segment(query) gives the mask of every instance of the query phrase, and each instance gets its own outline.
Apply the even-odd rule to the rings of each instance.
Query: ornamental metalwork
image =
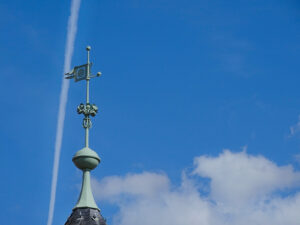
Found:
[[[87,46],[86,51],[87,49],[87,63],[79,66],[75,66],[71,71],[65,74],[65,78],[68,79],[74,79],[76,83],[77,82],[82,80],[86,80],[86,103],[81,103],[77,108],[77,112],[78,114],[82,114],[84,115],[83,124],[82,122],[83,127],[85,130],[85,146],[88,147],[89,139],[89,130],[92,126],[92,123],[90,117],[95,117],[98,111],[98,107],[94,104],[90,104],[89,99],[89,83],[91,78],[97,77],[101,76],[101,72],[99,72],[95,75],[92,75],[90,70],[91,70],[92,63],[90,61],[90,46]]]

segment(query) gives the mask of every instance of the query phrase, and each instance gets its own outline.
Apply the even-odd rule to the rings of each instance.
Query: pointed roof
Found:
[[[100,210],[89,208],[75,208],[65,224],[66,225],[106,225],[106,220],[104,219],[99,211]]]

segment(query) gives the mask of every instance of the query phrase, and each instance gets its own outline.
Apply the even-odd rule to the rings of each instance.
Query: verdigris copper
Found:
[[[87,53],[87,63],[83,65],[79,66],[75,66],[71,72],[65,74],[67,79],[73,79],[74,77],[75,82],[79,81],[86,80],[86,102],[80,104],[77,108],[77,114],[84,114],[83,123],[83,127],[85,130],[85,146],[81,150],[77,151],[72,160],[76,166],[78,168],[83,171],[83,177],[81,190],[78,201],[73,209],[73,212],[65,224],[66,225],[106,225],[105,219],[101,216],[100,211],[94,199],[92,192],[90,181],[90,171],[96,168],[100,162],[100,158],[96,152],[89,148],[89,130],[92,126],[91,117],[95,117],[98,111],[98,107],[94,104],[90,104],[89,99],[89,83],[91,78],[98,77],[102,74],[99,72],[95,75],[91,75],[91,71],[90,54],[91,47],[86,47]]]

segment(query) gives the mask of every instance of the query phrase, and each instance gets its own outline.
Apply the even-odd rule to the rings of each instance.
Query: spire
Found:
[[[100,158],[96,152],[89,148],[89,131],[92,125],[91,118],[97,114],[98,109],[95,104],[90,104],[89,85],[91,78],[98,77],[102,74],[99,72],[95,75],[91,75],[91,69],[92,63],[90,63],[90,54],[91,46],[86,46],[87,54],[87,63],[79,66],[75,66],[71,72],[64,74],[66,75],[65,79],[70,79],[74,78],[75,82],[86,80],[86,102],[80,104],[77,108],[78,114],[83,114],[84,116],[82,125],[85,130],[85,146],[75,154],[72,160],[76,166],[78,168],[83,171],[83,177],[81,190],[79,198],[74,208],[73,207],[73,212],[66,223],[68,225],[77,224],[78,220],[87,221],[81,224],[106,224],[100,213],[100,210],[97,205],[94,199],[91,188],[90,179],[90,171],[96,168],[100,162]]]
[[[92,63],[90,63],[90,53],[91,47],[87,45],[87,63],[79,66],[75,66],[71,72],[64,74],[66,75],[65,79],[70,79],[74,78],[75,82],[86,80],[86,102],[80,104],[77,108],[78,114],[83,114],[84,116],[82,125],[85,130],[85,146],[75,154],[72,160],[76,166],[78,168],[83,171],[83,177],[81,190],[79,198],[74,208],[72,213],[65,224],[66,225],[106,225],[105,219],[101,216],[100,211],[94,199],[91,188],[90,179],[90,171],[96,168],[100,162],[100,158],[96,152],[89,148],[89,131],[92,125],[91,118],[89,117],[94,117],[97,113],[98,109],[95,104],[90,104],[89,93],[89,83],[91,78],[98,77],[102,74],[99,72],[95,75],[91,75],[91,69]]]

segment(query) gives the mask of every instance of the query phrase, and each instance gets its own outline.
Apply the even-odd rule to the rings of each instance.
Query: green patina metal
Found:
[[[66,75],[65,79],[70,79],[74,78],[75,82],[83,80],[86,80],[86,103],[81,103],[77,108],[77,112],[84,115],[83,123],[83,127],[85,130],[85,147],[77,152],[74,156],[72,160],[77,167],[83,171],[83,178],[81,192],[78,200],[76,205],[75,205],[74,209],[79,208],[91,208],[100,210],[97,206],[92,193],[90,181],[90,171],[96,168],[100,162],[100,158],[96,152],[89,148],[89,129],[91,128],[92,124],[90,117],[94,117],[98,111],[98,107],[94,104],[90,104],[89,99],[89,83],[91,78],[98,77],[102,74],[99,72],[95,75],[91,75],[90,70],[91,66],[90,59],[90,53],[91,47],[87,45],[87,64],[79,66],[75,66],[71,72],[64,74]]]

